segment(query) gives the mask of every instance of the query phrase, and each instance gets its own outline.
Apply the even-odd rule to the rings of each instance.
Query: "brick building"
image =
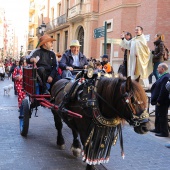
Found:
[[[144,29],[144,33],[146,36],[150,49],[154,49],[153,42],[155,33],[164,33],[166,38],[165,43],[170,50],[170,18],[168,17],[170,14],[170,0],[103,0],[45,0],[41,2],[41,8],[39,11],[39,23],[45,22],[47,27],[46,32],[58,40],[54,44],[54,51],[63,53],[67,49],[69,48],[69,44],[72,39],[78,39],[82,45],[81,50],[87,57],[87,58],[91,57],[98,58],[104,53],[104,37],[94,39],[94,29],[99,27],[104,26],[105,21],[107,21],[107,51],[106,51],[110,58],[110,61],[116,70],[122,60],[123,55],[118,44],[120,43],[120,35],[123,31],[127,31],[131,32],[134,37],[134,32],[136,25],[141,25]]]

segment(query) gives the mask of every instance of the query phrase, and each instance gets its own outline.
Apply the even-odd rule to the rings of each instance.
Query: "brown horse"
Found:
[[[135,132],[141,134],[145,134],[149,129],[148,113],[146,112],[147,104],[147,98],[145,92],[139,83],[138,84],[139,79],[132,81],[130,77],[126,79],[122,77],[116,78],[112,78],[93,76],[95,77],[83,79],[85,78],[78,79],[73,85],[74,86],[69,92],[67,85],[70,81],[66,79],[62,79],[55,83],[51,91],[52,96],[54,99],[54,103],[59,106],[60,109],[58,111],[52,110],[54,117],[56,129],[58,130],[57,143],[62,149],[64,145],[64,139],[62,135],[62,123],[61,119],[72,129],[73,137],[72,151],[75,156],[79,155],[81,151],[81,145],[78,139],[78,133],[80,136],[81,142],[83,146],[83,150],[82,153],[83,157],[83,161],[87,163],[86,170],[90,170],[94,169],[95,164],[98,164],[108,162],[110,154],[111,146],[116,143],[118,136],[122,139],[121,128],[121,123],[125,120],[134,127]],[[82,119],[72,117],[68,115],[66,111],[63,111],[63,109],[67,109],[82,115]],[[121,141],[120,140],[123,152],[123,145]]]

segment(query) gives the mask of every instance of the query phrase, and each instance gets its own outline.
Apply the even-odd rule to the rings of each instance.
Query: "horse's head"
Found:
[[[149,120],[149,115],[147,112],[147,97],[145,92],[141,85],[139,83],[139,78],[133,81],[132,82],[131,77],[126,78],[128,79],[118,77],[120,78],[111,79],[107,78],[101,78],[101,79],[98,84],[98,92],[101,96],[102,98],[98,97],[99,102],[99,106],[102,114],[108,118],[119,117],[126,120],[130,125],[134,126],[135,133],[136,132],[142,134],[147,133],[150,127]]]

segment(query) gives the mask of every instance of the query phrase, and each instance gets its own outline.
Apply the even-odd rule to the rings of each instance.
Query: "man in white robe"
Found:
[[[143,33],[143,29],[141,26],[137,26],[135,29],[136,36],[129,41],[127,41],[124,37],[124,33],[122,34],[121,35],[122,40],[121,47],[130,50],[130,54],[128,58],[128,76],[131,76],[132,79],[134,79],[138,77],[140,75],[144,85],[144,87],[148,87],[149,85],[148,77],[152,72],[153,70],[152,61],[150,49],[148,48],[147,43],[145,37]]]

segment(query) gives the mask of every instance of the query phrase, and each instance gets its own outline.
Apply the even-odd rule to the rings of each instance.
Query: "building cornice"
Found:
[[[122,8],[132,8],[136,7],[134,8],[141,6],[141,3],[130,3],[126,4],[122,4],[109,9],[100,13],[99,12],[99,16],[113,11],[118,10]]]

